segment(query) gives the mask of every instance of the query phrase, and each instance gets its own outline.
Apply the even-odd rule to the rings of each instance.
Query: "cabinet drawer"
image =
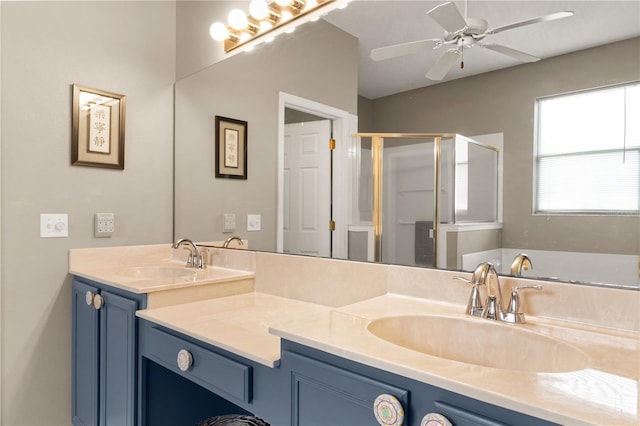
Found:
[[[250,402],[252,398],[252,371],[251,367],[179,338],[154,327],[148,327],[143,338],[143,355],[158,362],[193,381],[217,393],[232,397],[244,402]],[[179,352],[184,350],[189,353],[192,361],[190,366],[184,372],[179,369],[177,360]]]

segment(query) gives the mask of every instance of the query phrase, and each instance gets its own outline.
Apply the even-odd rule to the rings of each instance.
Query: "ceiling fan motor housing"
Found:
[[[466,36],[478,36],[484,34],[488,28],[488,24],[486,20],[479,18],[465,18],[466,27],[454,32],[449,33],[443,38],[447,41],[454,40]],[[484,37],[475,37],[476,40],[479,40]]]

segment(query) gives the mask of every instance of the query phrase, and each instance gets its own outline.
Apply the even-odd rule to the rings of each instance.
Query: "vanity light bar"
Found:
[[[316,20],[321,16],[337,8],[343,8],[351,0],[276,0],[269,4],[264,0],[252,0],[249,10],[253,13],[255,2],[261,12],[258,19],[250,14],[248,15],[238,9],[233,10],[229,15],[229,21],[227,25],[217,22],[212,25],[210,31],[211,35],[215,40],[224,42],[224,51],[228,53],[241,47],[248,51],[261,42],[266,41],[271,41],[274,37],[283,32],[292,32],[298,26],[309,21]]]

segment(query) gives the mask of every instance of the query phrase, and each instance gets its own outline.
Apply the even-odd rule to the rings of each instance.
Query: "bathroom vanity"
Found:
[[[625,322],[615,318],[598,318],[598,309],[591,309],[593,324],[532,316],[526,325],[495,324],[463,315],[468,288],[452,283],[449,272],[230,250],[213,251],[213,266],[196,276],[183,276],[185,268],[173,259],[168,245],[127,248],[72,250],[70,261],[74,290],[74,424],[190,425],[209,416],[232,413],[252,413],[276,425],[377,425],[374,404],[381,416],[417,426],[432,412],[446,417],[453,425],[548,424],[638,424],[639,357],[638,320],[639,292],[592,288],[582,289],[582,298],[616,298],[615,304],[625,310]],[[281,276],[285,261],[287,274],[307,279],[318,269],[323,270],[312,287]],[[554,299],[573,290],[553,283],[542,283]],[[543,291],[526,306],[533,313],[546,302]],[[382,288],[372,281],[362,282],[354,277],[378,276],[387,284]],[[344,268],[365,268],[340,279]],[[124,279],[122,271],[146,270]],[[487,328],[489,332],[481,341],[474,338]],[[566,314],[573,321],[582,312]],[[407,281],[415,283],[411,290],[406,290]],[[344,287],[339,295],[332,286]],[[606,321],[618,322],[617,329]],[[95,311],[96,304],[107,308]],[[428,323],[439,324],[431,330]]]

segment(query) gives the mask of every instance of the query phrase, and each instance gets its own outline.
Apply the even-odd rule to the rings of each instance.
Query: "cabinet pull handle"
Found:
[[[404,422],[404,418],[405,414],[402,405],[398,399],[392,395],[388,394],[380,394],[374,402],[374,414],[380,426],[401,426]]]
[[[87,291],[85,295],[85,298],[86,304],[90,306],[93,305],[93,302],[95,294],[93,292],[89,291]]]
[[[104,305],[104,299],[101,295],[97,294],[93,296],[93,305],[96,310],[97,310],[101,309]]]
[[[186,372],[193,364],[193,357],[191,353],[187,350],[183,349],[178,352],[177,357],[177,363],[178,367],[181,371]]]
[[[452,426],[452,424],[444,415],[437,413],[427,413],[423,418],[421,422],[421,426]]]

